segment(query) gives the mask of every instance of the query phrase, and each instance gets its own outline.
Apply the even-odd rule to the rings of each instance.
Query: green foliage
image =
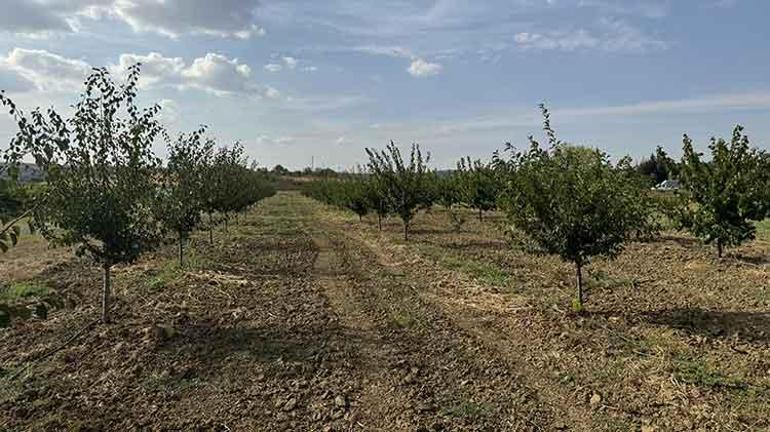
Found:
[[[159,195],[157,203],[157,215],[165,229],[172,231],[178,236],[179,248],[179,263],[183,266],[184,258],[184,244],[190,233],[199,224],[205,203],[205,185],[207,180],[208,168],[211,164],[214,144],[211,140],[204,141],[202,137],[205,132],[204,127],[187,135],[181,134],[176,141],[168,144],[168,161],[159,190]]]
[[[128,81],[121,85],[116,84],[105,69],[98,69],[86,80],[84,93],[74,107],[74,115],[66,121],[50,108],[45,116],[38,110],[33,111],[30,118],[25,117],[9,100],[4,98],[20,129],[12,141],[6,156],[12,164],[18,164],[24,155],[31,155],[45,174],[47,182],[45,197],[33,213],[35,224],[47,239],[56,244],[75,245],[79,254],[86,254],[103,265],[134,261],[144,250],[156,245],[158,231],[151,211],[159,160],[152,154],[151,145],[162,129],[157,120],[159,106],[141,110],[134,105],[140,68],[136,65],[130,69]]]
[[[66,120],[51,108],[44,114],[38,109],[26,117],[10,99],[0,94],[0,102],[7,107],[17,124],[18,130],[5,154],[6,161],[12,167],[20,164],[23,157],[31,156],[46,178],[45,194],[33,211],[34,224],[52,244],[75,246],[77,254],[89,256],[104,268],[103,318],[107,322],[107,305],[109,297],[109,270],[113,264],[131,262],[158,243],[160,231],[153,210],[160,162],[152,152],[152,144],[163,129],[158,121],[159,105],[140,110],[135,104],[139,74],[139,65],[129,68],[127,81],[122,84],[115,83],[106,69],[97,69],[86,79],[84,92],[74,107],[72,117]]]
[[[694,359],[683,357],[675,359],[673,363],[674,367],[674,375],[678,381],[703,387],[718,388],[726,388],[739,390],[747,388],[747,383],[738,378],[729,376],[710,366],[701,359]]]
[[[13,220],[6,222],[4,219],[0,218],[0,253],[4,253],[8,251],[9,247],[16,246],[21,235],[21,227]]]
[[[168,144],[168,162],[160,189],[159,210],[159,218],[169,230],[178,233],[180,237],[185,237],[196,227],[200,220],[201,213],[204,209],[204,187],[207,177],[207,168],[210,164],[213,156],[213,140],[203,141],[202,136],[206,128],[202,128],[188,135],[183,134],[174,142]]]
[[[381,231],[382,229],[382,220],[388,216],[392,211],[391,205],[388,196],[387,184],[382,177],[370,175],[369,174],[367,182],[367,194],[369,198],[369,204],[372,211],[378,216],[378,226]]]
[[[458,188],[461,201],[469,207],[478,210],[480,220],[484,211],[493,210],[496,206],[497,195],[498,191],[498,182],[493,168],[491,164],[485,164],[480,160],[473,160],[469,157],[460,160],[457,164]]]
[[[44,298],[50,293],[50,289],[46,285],[32,281],[18,281],[11,284],[4,288],[0,289],[0,302],[7,303],[11,303],[16,301],[35,297],[40,298]]]
[[[36,199],[44,188],[34,184],[24,186],[18,184],[12,180],[0,179],[0,253],[4,253],[11,247],[16,245],[21,235],[21,221],[31,213],[31,209],[35,207]],[[27,219],[27,223],[30,232],[34,232],[34,225]]]
[[[409,162],[405,162],[398,147],[392,142],[383,150],[366,149],[369,159],[368,168],[376,183],[380,185],[390,209],[403,220],[404,228],[404,238],[408,240],[409,226],[410,222],[418,210],[429,205],[432,201],[431,179],[432,175],[427,166],[429,155],[424,157],[418,145],[412,144]]]
[[[465,216],[460,208],[463,202],[462,193],[461,179],[456,171],[447,173],[442,175],[434,174],[433,183],[435,202],[445,207],[450,218],[453,227],[455,231],[460,231],[466,220]]]
[[[0,178],[0,219],[4,218],[7,219],[14,217],[22,211],[24,206],[24,198],[20,188],[12,181]]]
[[[677,163],[665,152],[661,146],[657,146],[655,153],[651,154],[649,158],[641,161],[636,167],[637,172],[644,177],[650,179],[651,185],[656,185],[666,180],[673,179],[678,177],[679,167]]]
[[[10,326],[11,322],[11,316],[10,312],[7,307],[3,306],[5,305],[0,304],[0,328],[4,328]]]
[[[377,199],[376,192],[370,179],[365,176],[358,175],[343,178],[331,179],[321,179],[306,183],[303,190],[304,194],[327,204],[351,211],[361,218],[369,213],[370,210],[376,210]]]
[[[694,234],[708,243],[716,244],[718,256],[722,255],[723,247],[736,246],[755,237],[755,226],[751,221],[761,220],[766,213],[767,182],[762,179],[762,157],[756,149],[750,147],[748,137],[744,135],[742,126],[736,126],[729,144],[725,139],[712,138],[709,147],[711,154],[711,161],[702,161],[702,155],[693,149],[692,140],[684,135],[681,180],[688,191],[692,202],[683,215],[683,224]]]
[[[204,204],[203,209],[210,214],[217,212],[223,215],[226,222],[231,214],[243,211],[263,199],[275,194],[275,190],[270,181],[267,174],[256,169],[256,165],[249,166],[248,160],[241,145],[237,143],[231,147],[218,148],[205,172],[206,180],[203,188]]]
[[[576,267],[578,291],[575,309],[582,309],[582,282],[581,267],[598,255],[615,257],[629,239],[651,231],[651,209],[638,182],[628,175],[628,159],[615,166],[611,164],[607,155],[599,150],[569,145],[557,140],[555,133],[551,128],[548,110],[541,105],[544,117],[544,127],[551,145],[545,150],[530,136],[530,150],[516,153],[510,145],[511,158],[505,162],[496,155],[496,166],[505,180],[501,196],[501,205],[513,225],[527,236],[536,247],[538,252],[558,255],[564,260],[574,263]]]

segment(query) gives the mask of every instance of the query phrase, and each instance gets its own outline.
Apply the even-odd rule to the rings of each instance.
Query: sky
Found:
[[[240,140],[253,160],[269,168],[279,163],[294,170],[312,165],[347,170],[366,162],[365,147],[383,148],[391,139],[404,148],[415,141],[431,154],[434,168],[449,168],[462,156],[487,158],[507,141],[524,148],[528,135],[542,136],[538,103],[546,103],[552,112],[552,124],[563,141],[602,148],[614,157],[644,157],[659,144],[676,157],[681,154],[682,133],[688,133],[704,151],[711,136],[729,137],[735,124],[743,124],[754,146],[767,149],[770,138],[770,2],[759,0],[409,0],[0,0],[0,87],[24,109],[52,106],[64,112],[76,99],[90,67],[107,67],[119,80],[135,62],[142,62],[141,104],[161,104],[163,121],[173,134],[208,125],[210,135],[224,146]],[[9,117],[0,115],[0,147],[15,131]]]

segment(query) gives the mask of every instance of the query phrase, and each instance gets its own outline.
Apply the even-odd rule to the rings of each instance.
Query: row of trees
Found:
[[[364,173],[335,178],[316,180],[305,185],[304,193],[322,202],[353,211],[361,218],[370,213],[376,213],[379,225],[382,229],[382,219],[391,214],[399,217],[403,223],[404,238],[408,240],[410,223],[419,209],[428,209],[436,203],[446,207],[452,218],[456,229],[460,229],[464,221],[464,214],[458,208],[471,208],[478,212],[479,221],[483,219],[483,212],[495,209],[499,185],[492,165],[468,158],[461,159],[454,171],[438,172],[427,169],[429,155],[424,155],[417,144],[413,145],[408,160],[404,159],[399,148],[392,142],[383,150],[367,149],[370,160]]]
[[[43,172],[45,181],[42,191],[27,210],[33,224],[52,245],[74,246],[77,254],[89,257],[103,269],[102,320],[108,323],[111,285],[111,269],[116,264],[133,262],[143,253],[155,248],[169,232],[178,239],[180,265],[184,260],[184,244],[189,235],[201,222],[202,214],[221,215],[225,223],[232,213],[241,211],[274,193],[265,175],[249,166],[241,145],[216,149],[214,141],[204,138],[205,128],[170,139],[158,119],[159,105],[141,109],[135,103],[140,68],[136,65],[130,68],[126,83],[116,83],[106,69],[97,69],[85,80],[85,90],[73,108],[73,114],[66,119],[50,108],[44,113],[37,109],[26,115],[4,94],[0,93],[0,104],[6,107],[17,124],[18,130],[4,154],[4,161],[12,178],[24,159],[31,158]],[[153,151],[153,145],[164,138],[168,144],[168,161],[165,166]],[[14,223],[3,226],[3,233],[19,233]]]
[[[509,232],[536,252],[557,255],[574,265],[576,277],[575,310],[582,310],[584,297],[582,271],[594,256],[616,257],[629,241],[653,236],[659,231],[661,218],[668,217],[675,227],[688,230],[706,243],[714,244],[721,259],[724,248],[755,238],[754,222],[770,216],[770,155],[751,147],[741,126],[736,127],[730,140],[711,139],[709,159],[696,152],[689,137],[684,136],[682,160],[676,163],[660,148],[648,159],[634,167],[627,156],[614,164],[607,154],[597,149],[576,146],[560,141],[550,123],[550,115],[545,106],[541,106],[547,145],[542,145],[531,136],[527,150],[519,151],[509,143],[503,152],[496,152],[489,164],[464,158],[454,171],[441,173],[430,170],[418,146],[413,144],[409,160],[405,162],[393,142],[381,151],[367,149],[369,160],[367,173],[342,180],[328,180],[308,185],[308,194],[325,202],[352,210],[362,216],[379,204],[379,215],[395,214],[402,218],[406,240],[411,221],[418,210],[437,203],[446,207],[456,227],[462,224],[462,214],[453,210],[460,206],[477,209],[480,220],[484,211],[498,208],[507,216]],[[650,191],[649,184],[678,177],[684,187],[672,195]]]

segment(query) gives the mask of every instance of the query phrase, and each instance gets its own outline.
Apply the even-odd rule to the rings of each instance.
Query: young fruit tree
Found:
[[[11,164],[19,164],[24,156],[31,156],[42,170],[47,183],[45,199],[39,203],[32,215],[36,228],[54,245],[76,246],[76,254],[90,256],[103,270],[102,305],[101,317],[105,323],[110,321],[111,269],[115,264],[132,262],[159,242],[159,227],[153,212],[160,162],[152,153],[152,144],[163,129],[158,121],[159,105],[140,110],[135,104],[140,67],[136,64],[129,69],[126,83],[116,84],[106,69],[95,69],[85,82],[85,90],[76,104],[71,118],[65,119],[50,108],[45,115],[37,109],[27,118],[6,96],[0,95],[0,101],[8,108],[18,127],[18,131],[11,141],[6,157]]]
[[[372,211],[377,215],[379,231],[382,231],[382,221],[391,213],[390,206],[384,184],[375,176],[371,175],[367,175],[366,186],[366,190],[368,201]]]
[[[370,197],[368,193],[368,186],[364,179],[359,176],[357,176],[348,181],[343,181],[341,185],[344,189],[346,198],[345,202],[345,206],[359,217],[360,222],[369,212],[371,208]]]
[[[457,164],[458,185],[463,203],[472,208],[477,210],[479,221],[483,221],[483,212],[493,210],[496,206],[498,183],[491,165],[485,164],[480,160],[473,160],[469,157],[460,160]]]
[[[335,206],[341,209],[352,211],[362,220],[369,212],[372,208],[372,196],[369,181],[363,175],[355,174],[337,179],[323,179],[311,181],[306,183],[303,189],[304,194],[327,204]]]
[[[213,142],[209,140],[203,141],[204,127],[191,133],[180,135],[177,140],[168,144],[168,160],[159,192],[160,198],[158,204],[158,217],[165,228],[177,235],[180,267],[184,265],[184,249],[185,243],[193,229],[199,224],[204,206],[204,197],[203,193],[206,180],[207,169],[213,154]]]
[[[613,257],[622,251],[625,243],[636,236],[650,231],[650,207],[645,204],[645,195],[637,179],[629,178],[628,159],[624,160],[619,166],[613,166],[606,154],[596,149],[568,145],[556,139],[556,133],[551,129],[548,110],[541,105],[544,121],[544,128],[548,136],[549,148],[543,148],[531,136],[529,150],[517,153],[508,143],[507,148],[513,155],[507,160],[503,160],[497,154],[495,163],[504,182],[501,193],[501,207],[514,227],[526,236],[537,252],[558,255],[564,260],[574,264],[576,277],[576,294],[573,304],[574,311],[582,311],[584,299],[582,271],[592,258],[599,255]]]
[[[427,197],[431,194],[431,173],[428,169],[429,155],[424,157],[418,145],[413,143],[408,163],[405,162],[398,147],[392,142],[384,150],[380,151],[367,148],[366,151],[369,157],[368,170],[380,185],[392,211],[402,219],[404,239],[408,240],[410,223],[418,210],[431,200]]]
[[[736,246],[755,237],[755,227],[751,221],[760,220],[766,215],[765,197],[767,185],[762,179],[762,155],[755,149],[750,147],[748,137],[744,135],[742,126],[735,126],[730,143],[723,139],[712,138],[709,147],[711,154],[711,161],[702,161],[702,155],[694,150],[691,139],[685,134],[683,142],[683,153],[680,176],[683,184],[689,194],[692,204],[687,207],[683,223],[692,233],[706,242],[716,244],[717,257],[721,258],[725,247]]]
[[[206,181],[203,188],[204,204],[204,210],[208,215],[209,223],[208,227],[210,244],[213,244],[214,213],[218,213],[222,216],[222,220],[226,223],[229,217],[228,215],[240,200],[242,188],[240,177],[241,173],[240,168],[245,168],[246,160],[243,154],[243,148],[237,143],[232,147],[221,147],[217,149],[211,159],[211,163],[206,167]]]
[[[450,218],[454,231],[459,232],[466,221],[466,219],[459,207],[462,205],[462,194],[461,177],[455,172],[449,172],[442,175],[435,174],[433,180],[437,203],[445,208]]]

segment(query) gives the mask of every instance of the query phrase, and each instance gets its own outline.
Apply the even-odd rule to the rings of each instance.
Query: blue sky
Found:
[[[143,62],[142,102],[162,104],[164,120],[172,132],[186,131],[204,123],[222,145],[241,140],[251,157],[268,167],[278,163],[294,168],[308,166],[313,156],[317,165],[346,170],[365,161],[364,147],[382,147],[392,139],[404,146],[416,141],[432,153],[434,167],[449,167],[461,156],[487,157],[506,141],[526,146],[527,135],[540,133],[537,103],[546,102],[553,112],[553,123],[563,140],[602,148],[615,156],[645,156],[658,144],[679,156],[682,133],[688,132],[702,149],[711,135],[728,136],[736,122],[744,125],[755,146],[768,148],[770,103],[770,2],[743,0],[507,0],[471,1],[449,0],[380,1],[374,0],[4,0],[0,26],[0,86],[25,108],[53,105],[63,111],[73,101],[90,66],[105,66],[119,76],[135,61]],[[5,141],[14,131],[8,118],[0,118],[0,140]]]

